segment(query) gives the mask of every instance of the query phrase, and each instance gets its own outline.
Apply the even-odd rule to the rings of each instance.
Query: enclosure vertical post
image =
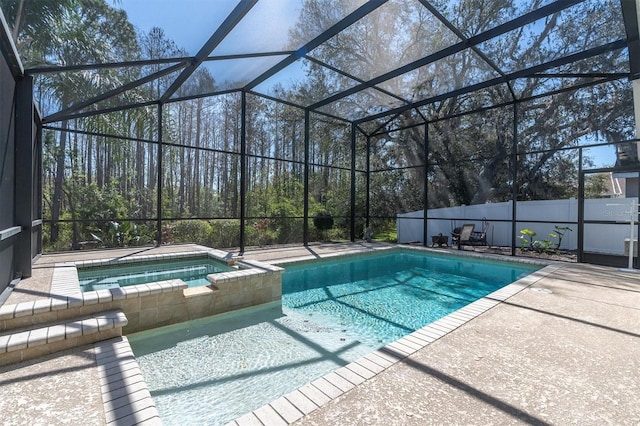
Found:
[[[429,140],[428,133],[429,123],[427,122],[424,127],[425,127],[424,134],[424,176],[423,205],[423,246],[427,246],[428,236],[427,224],[428,220],[428,173],[429,169],[428,164],[429,144]]]
[[[240,254],[243,254],[245,250],[245,223],[246,211],[245,207],[246,203],[246,127],[246,91],[241,91],[241,126],[240,143],[241,141],[240,164]]]
[[[356,163],[356,126],[354,122],[351,125],[351,188],[350,193],[351,197],[350,210],[350,240],[355,243],[355,220],[356,216],[355,212],[356,206],[356,175],[355,171]]]
[[[15,264],[15,272],[20,274],[24,277],[30,277],[32,273],[32,240],[34,184],[34,132],[33,79],[30,75],[19,79],[16,84],[15,143],[15,187],[14,191],[15,207],[15,223],[21,228],[14,247]]]
[[[157,246],[162,245],[162,218],[163,214],[162,203],[163,181],[163,108],[163,104],[159,101],[157,110],[158,120],[158,130],[157,128],[158,135],[157,172],[157,231]]]
[[[304,184],[303,229],[303,244],[306,246],[309,242],[309,163],[310,147],[309,143],[310,135],[310,114],[309,109],[304,109],[305,113],[304,118],[305,122],[304,139]]]
[[[42,151],[43,131],[41,118],[39,113],[37,113],[37,128],[36,141],[34,145],[34,164],[36,175],[36,183],[34,189],[36,193],[34,200],[36,204],[35,209],[36,209],[35,214],[36,222],[38,227],[36,252],[38,255],[42,254],[43,248],[43,222],[42,224],[43,212],[42,204],[43,198],[43,176]]]
[[[511,214],[512,218],[511,225],[511,232],[512,236],[511,241],[511,255],[515,257],[516,251],[516,231],[517,225],[516,221],[517,215],[517,199],[518,189],[517,185],[518,165],[518,102],[513,102],[513,135],[512,158],[513,169],[512,172],[512,210]]]
[[[583,152],[582,148],[579,148],[578,165],[578,174],[579,178],[578,187],[578,201],[577,214],[578,224],[577,247],[577,261],[579,264],[583,262],[584,226],[584,179],[585,177],[582,169],[583,157]]]
[[[371,138],[367,135],[366,144],[366,205],[365,203],[366,225],[365,223],[366,228],[370,228],[370,167],[370,150]]]

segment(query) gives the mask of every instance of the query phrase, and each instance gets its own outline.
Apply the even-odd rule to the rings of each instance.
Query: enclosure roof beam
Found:
[[[389,119],[385,121],[381,124],[369,134],[366,134],[367,137],[371,137],[372,135],[376,134],[394,120],[398,117],[399,117],[402,112],[398,112],[390,117]]]
[[[155,65],[179,63],[183,63],[185,64],[193,60],[193,57],[179,57],[174,58],[164,58],[116,62],[109,62],[94,64],[82,64],[63,66],[48,66],[27,68],[25,72],[32,75],[37,74],[42,74],[74,71],[91,70],[95,70],[111,68],[136,67],[151,65]]]
[[[43,123],[45,123],[62,120],[68,115],[88,106],[118,95],[147,83],[167,74],[169,74],[184,67],[185,63],[181,63],[174,65],[140,79],[133,81],[115,89],[103,93],[87,100],[75,104],[66,109],[62,110],[43,118]]]
[[[319,35],[300,48],[295,52],[253,80],[244,87],[245,90],[250,90],[254,88],[291,64],[348,27],[387,2],[389,0],[371,0],[366,3]]]
[[[429,1],[425,0],[419,0],[422,5],[426,8],[442,23],[460,39],[468,45],[469,39],[459,28],[455,26],[434,7],[433,7]],[[478,47],[477,45],[470,45],[470,48],[486,63],[500,75],[504,77],[506,74],[501,68],[482,51]],[[509,90],[514,101],[516,97],[514,91],[509,84]]]
[[[0,8],[0,44],[1,50],[5,52],[7,56],[9,66],[14,76],[20,77],[24,75],[24,69],[14,42],[10,35],[11,33],[3,13]]]
[[[537,74],[546,70],[575,62],[579,60],[597,56],[601,54],[626,47],[626,39],[622,39],[614,42],[592,48],[545,63],[511,73],[503,77],[499,77],[442,94],[413,103],[410,107],[401,107],[366,117],[361,119],[355,120],[356,124],[369,121],[384,117],[410,108],[414,108],[426,105],[486,88],[501,84],[505,84],[516,79],[533,77]]]
[[[145,59],[129,61],[115,62],[109,62],[93,64],[82,64],[63,66],[54,66],[32,67],[25,70],[25,74],[38,74],[55,73],[71,71],[89,70],[93,70],[109,68],[138,67],[152,65],[169,64],[181,62],[184,63],[189,63],[194,61],[195,57],[192,56],[188,57],[177,57],[167,58]],[[247,54],[242,54],[220,55],[207,57],[203,62],[251,58],[258,57],[278,56],[291,54],[291,51],[279,51],[275,52],[266,52]]]
[[[233,89],[229,89],[223,90],[204,93],[172,98],[166,101],[167,104],[186,101],[210,97],[219,96],[233,93],[240,92],[240,89],[235,88]]]
[[[127,104],[106,108],[81,112],[76,114],[69,114],[64,117],[65,120],[84,118],[92,116],[125,110],[145,107],[159,104],[156,99],[151,101]],[[239,93],[241,89],[228,89],[230,90],[219,91],[176,98],[172,98],[167,101],[167,104],[192,100],[201,98],[205,98],[235,93]],[[247,93],[303,110],[304,106],[257,92],[249,91]],[[347,123],[351,123],[351,121],[344,118],[327,113],[318,111],[312,113],[322,115],[340,121]]]
[[[47,125],[43,125],[42,129],[46,129],[56,131],[68,132],[74,134],[80,134],[84,135],[101,137],[113,139],[130,141],[150,143],[156,143],[157,141],[151,139],[139,138],[125,136],[112,134],[101,132],[96,132],[90,131],[80,130],[76,128],[66,128],[55,126]]]
[[[596,81],[591,81],[568,87],[563,88],[548,92],[531,96],[521,98],[516,102],[525,102],[545,97],[578,90],[584,88],[589,87],[609,81],[614,81],[623,78],[627,78],[628,74],[622,75],[607,75],[607,78],[600,79]],[[443,117],[433,118],[428,123],[433,123],[460,117],[491,110],[506,107],[514,104],[514,100],[509,100],[509,101],[461,112]],[[392,129],[395,131],[402,130],[419,125],[424,125],[427,121],[425,118],[425,123],[418,123]],[[387,133],[386,129],[381,128],[376,132],[369,135],[370,136],[374,136]]]
[[[145,107],[158,104],[158,100],[154,100],[150,101],[123,105],[120,105],[112,107],[86,111],[78,113],[69,114],[64,117],[60,119],[54,120],[50,120],[45,123],[43,119],[43,124],[51,123],[57,121],[78,119],[79,118],[84,118],[104,114],[132,109]]]
[[[595,73],[538,73],[534,75],[528,76],[528,78],[605,78],[612,77],[615,79],[626,77],[629,77],[630,74],[626,72],[622,72],[608,73],[599,72]]]
[[[518,99],[518,102],[525,102],[549,96],[577,90],[610,81],[614,81],[623,78],[627,78],[628,74],[622,75],[607,75],[607,78],[600,79],[597,81],[591,81],[569,87],[562,88],[553,91],[526,97]],[[510,100],[509,101],[484,107],[461,112],[443,117],[434,118],[429,121],[429,123],[434,123],[442,121],[465,116],[477,113],[506,107],[514,104],[514,101]],[[425,123],[416,123],[402,127],[394,128],[393,131],[398,131],[426,124],[427,120],[425,118]],[[371,137],[388,133],[388,131],[381,126],[377,131],[367,135]],[[609,143],[605,143],[601,145],[606,145]]]
[[[247,93],[251,94],[251,95],[272,101],[280,103],[303,110],[306,108],[301,104],[287,100],[283,100],[279,98],[269,95],[254,91],[247,91]]]
[[[630,79],[634,80],[640,78],[640,41],[638,23],[638,10],[636,4],[636,0],[621,0],[622,13],[628,42],[627,44],[629,55],[629,61],[631,73]]]
[[[205,58],[203,62],[218,61],[240,59],[255,58],[260,57],[283,56],[290,55],[294,53],[294,51],[288,50],[281,51],[262,52],[252,53],[238,54],[216,55]]]
[[[307,109],[302,105],[289,101],[274,97],[269,95],[254,91],[247,91],[247,93],[255,96],[286,105],[303,110]],[[346,123],[351,123],[352,121],[339,116],[324,112],[320,111],[310,111],[314,114],[322,115],[326,117]]]
[[[158,104],[158,100],[144,102],[120,105],[120,106],[106,108],[88,111],[76,114],[70,114],[65,117],[67,120],[92,116],[113,112],[120,110],[139,108]],[[240,91],[237,89],[229,89],[231,90],[218,91],[178,98],[173,98],[166,102],[167,104],[196,99],[222,95]]]
[[[304,58],[310,61],[316,63],[322,67],[328,69],[348,78],[358,82],[359,83],[364,84],[368,83],[366,81],[350,74],[315,58],[305,55]],[[372,86],[371,88],[386,95],[394,98],[408,105],[412,102],[396,94],[389,91],[376,86]]]
[[[252,8],[257,2],[257,0],[241,0],[221,25],[217,29],[196,55],[193,60],[174,81],[161,97],[159,102],[163,103],[167,101],[182,85],[195,71],[208,56],[224,39]]]
[[[479,34],[420,59],[370,80],[364,84],[359,85],[329,97],[308,107],[311,109],[316,109],[367,88],[381,83],[439,60],[460,52],[466,49],[521,27],[551,14],[558,12],[585,0],[560,0],[533,11]]]

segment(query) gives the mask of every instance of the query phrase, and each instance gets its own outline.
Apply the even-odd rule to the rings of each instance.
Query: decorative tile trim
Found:
[[[106,425],[117,425],[132,424],[148,426],[162,424],[158,413],[140,369],[126,337],[122,337],[100,342],[94,346],[94,351],[98,368],[105,415]]]
[[[78,296],[81,294],[77,271],[76,264],[72,262],[66,262],[64,263],[57,263],[54,267],[50,292],[53,297],[60,296]]]
[[[177,279],[161,281],[147,285],[134,286],[85,292],[74,292],[72,295],[52,294],[52,298],[0,306],[0,320],[10,319],[67,309],[100,304],[132,297],[138,297],[142,295],[156,294],[175,291],[181,291],[189,286],[181,280]]]
[[[175,260],[196,257],[208,257],[223,263],[229,263],[229,259],[238,260],[229,253],[213,249],[201,250],[183,252],[169,253],[150,255],[129,256],[117,258],[107,258],[73,262],[72,264],[78,267],[83,268],[106,266],[112,266],[122,264],[139,263],[152,261]]]

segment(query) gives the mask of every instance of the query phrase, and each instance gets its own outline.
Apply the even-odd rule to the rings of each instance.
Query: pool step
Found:
[[[122,336],[122,329],[128,322],[123,310],[112,310],[44,326],[33,326],[29,328],[17,329],[0,334],[0,366],[7,365],[35,358],[52,353],[80,346],[97,342],[115,337]]]
[[[85,315],[90,315],[108,310],[121,308],[126,310],[125,306],[139,304],[139,298],[145,296],[162,295],[173,292],[181,291],[187,288],[187,284],[180,280],[170,280],[166,281],[135,286],[84,292],[80,292],[76,285],[75,293],[70,292],[66,294],[59,289],[60,285],[55,286],[52,282],[52,293],[51,297],[8,305],[6,304],[0,305],[0,335],[18,328],[44,326],[53,322],[64,322]]]

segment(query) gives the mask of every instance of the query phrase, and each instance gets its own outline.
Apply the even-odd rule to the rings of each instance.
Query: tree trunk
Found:
[[[68,121],[63,121],[61,125],[63,130],[60,133],[60,140],[57,152],[56,153],[56,173],[54,181],[54,189],[51,207],[51,217],[52,221],[51,230],[51,243],[56,243],[59,238],[59,226],[58,221],[60,217],[62,201],[62,190],[64,179],[64,175],[66,152],[66,144],[68,124]]]

